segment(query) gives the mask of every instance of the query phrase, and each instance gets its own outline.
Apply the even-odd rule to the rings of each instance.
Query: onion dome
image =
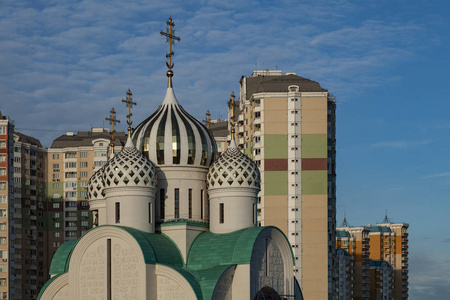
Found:
[[[174,165],[191,166],[200,166],[209,167],[217,156],[217,147],[214,138],[204,125],[186,112],[178,102],[170,85],[167,89],[164,101],[157,110],[157,111],[137,126],[133,133],[133,140],[137,148],[148,158],[159,166],[170,166]]]
[[[129,137],[122,151],[109,160],[107,164],[104,167],[103,177],[105,188],[111,187],[128,186],[156,187],[157,182],[156,175],[156,170],[154,164],[142,155],[134,146],[132,141]]]
[[[207,181],[208,189],[210,190],[223,187],[249,187],[259,189],[260,187],[260,173],[258,168],[253,161],[239,150],[234,140],[232,140],[228,148],[210,167],[207,177]]]
[[[88,195],[88,199],[91,200],[100,200],[104,199],[105,194],[104,190],[104,186],[103,175],[104,167],[102,167],[93,174],[89,180],[87,188]]]

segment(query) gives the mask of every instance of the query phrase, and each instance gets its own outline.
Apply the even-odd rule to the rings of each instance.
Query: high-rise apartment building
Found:
[[[52,257],[59,246],[68,240],[77,239],[92,226],[92,216],[89,212],[87,197],[87,187],[89,178],[106,163],[110,152],[110,134],[108,130],[103,128],[93,128],[88,132],[80,132],[76,133],[70,132],[55,139],[48,151],[48,170],[47,174],[48,188],[48,201],[46,207],[49,214],[48,225],[50,252]],[[125,132],[115,132],[114,152],[120,151],[126,140]]]
[[[9,299],[35,299],[40,289],[48,279],[49,264],[46,221],[47,215],[44,209],[46,200],[46,176],[47,159],[46,150],[37,139],[20,133],[16,131],[13,135],[13,159],[14,201],[10,205],[14,228],[11,237],[14,250],[11,254],[14,261],[14,290]]]
[[[391,223],[386,216],[382,223],[373,226],[369,226],[370,232],[370,259],[388,262],[394,271],[394,279],[395,299],[408,299],[408,235],[407,231],[410,224],[402,223]]]
[[[349,255],[347,251],[343,249],[336,249],[336,279],[337,291],[335,295],[335,300],[344,300],[353,299],[354,275],[354,257]]]
[[[351,227],[347,226],[337,228],[336,237],[336,248],[345,250],[348,254],[354,258],[354,276],[353,299],[358,300],[369,299],[370,295],[370,255],[369,232],[368,228],[364,227]],[[339,292],[339,285],[338,290]]]
[[[13,164],[14,160],[13,149],[14,139],[13,141],[14,123],[0,112],[0,254],[1,258],[0,265],[0,299],[9,299],[8,297],[14,293],[14,279],[13,275],[14,261],[10,258],[14,257],[12,252],[14,239],[13,233],[13,220],[12,215],[14,200],[14,186],[13,173],[14,169]]]
[[[386,299],[408,299],[408,235],[407,230],[409,225],[405,223],[392,223],[386,216],[382,223],[360,227],[353,227],[349,226],[345,219],[342,226],[337,228],[336,241],[336,248],[345,250],[355,258],[355,280],[354,299],[378,299],[377,297],[386,296]],[[372,280],[377,280],[376,285]],[[379,276],[384,276],[381,280]],[[381,264],[384,262],[388,264]]]
[[[254,71],[250,77],[242,77],[240,81],[240,95],[238,101],[234,101],[234,94],[228,103],[229,109],[230,132],[234,132],[235,139],[241,149],[256,162],[261,171],[262,183],[258,206],[258,221],[260,225],[273,225],[283,230],[288,238],[294,253],[296,265],[294,270],[306,299],[330,299],[335,291],[334,273],[336,200],[335,184],[336,180],[335,165],[336,160],[335,133],[335,117],[336,103],[334,98],[317,82],[306,79],[291,73],[284,74],[280,71]]]

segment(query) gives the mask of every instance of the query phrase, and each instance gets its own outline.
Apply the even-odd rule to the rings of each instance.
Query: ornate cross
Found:
[[[110,123],[112,127],[110,134],[111,134],[111,153],[114,154],[114,135],[115,131],[114,127],[116,123],[120,123],[120,120],[117,119],[115,114],[117,113],[113,107],[110,111],[110,118],[105,118],[105,120],[110,121]]]
[[[127,119],[128,129],[128,136],[130,139],[131,135],[131,125],[132,123],[131,118],[132,114],[131,112],[131,108],[133,105],[137,105],[137,103],[132,101],[131,97],[132,95],[132,94],[129,88],[126,94],[127,94],[127,100],[122,99],[122,102],[127,104],[128,108],[128,115],[126,116],[128,120]]]
[[[171,82],[170,78],[174,75],[172,69],[174,65],[172,62],[172,55],[173,57],[174,53],[172,50],[172,44],[174,44],[175,40],[180,41],[180,37],[175,36],[175,30],[172,28],[176,25],[173,22],[171,17],[170,16],[167,22],[166,20],[167,27],[166,32],[160,31],[161,35],[166,37],[166,42],[170,43],[169,44],[169,53],[166,54],[166,58],[168,58],[168,61],[166,61],[166,64],[169,70],[168,69],[167,75],[169,78],[169,87],[171,87]]]

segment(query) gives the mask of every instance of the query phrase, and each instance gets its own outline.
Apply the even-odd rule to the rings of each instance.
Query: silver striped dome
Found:
[[[148,158],[159,166],[175,165],[196,166],[200,166],[209,167],[213,161],[217,158],[217,147],[214,138],[204,125],[186,112],[178,102],[173,92],[173,88],[168,87],[164,101],[157,110],[157,111],[137,126],[134,131],[132,137],[137,149],[141,151]]]

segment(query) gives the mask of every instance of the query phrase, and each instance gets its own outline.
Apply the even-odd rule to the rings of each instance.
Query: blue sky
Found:
[[[338,225],[342,220],[345,211],[350,225],[362,225],[382,221],[386,208],[392,221],[410,223],[410,299],[444,299],[450,292],[450,227],[446,217],[449,213],[450,171],[446,153],[450,147],[449,134],[450,127],[448,94],[450,62],[449,21],[450,5],[445,1],[320,1],[120,1],[116,0],[100,1],[27,1],[3,0],[0,5],[0,110],[12,118],[21,132],[40,138],[44,145],[49,146],[52,140],[67,131],[89,130],[90,126],[101,126],[111,107],[115,107],[120,119],[119,129],[125,130],[126,109],[120,101],[130,87],[139,106],[133,112],[135,125],[153,112],[162,101],[166,88],[165,57],[167,45],[159,34],[169,16],[173,16],[177,36],[181,35],[181,42],[175,45],[174,89],[181,104],[199,120],[209,108],[213,117],[226,116],[226,103],[232,90],[238,93],[240,76],[251,74],[254,69],[278,69],[318,81],[337,97]]]

